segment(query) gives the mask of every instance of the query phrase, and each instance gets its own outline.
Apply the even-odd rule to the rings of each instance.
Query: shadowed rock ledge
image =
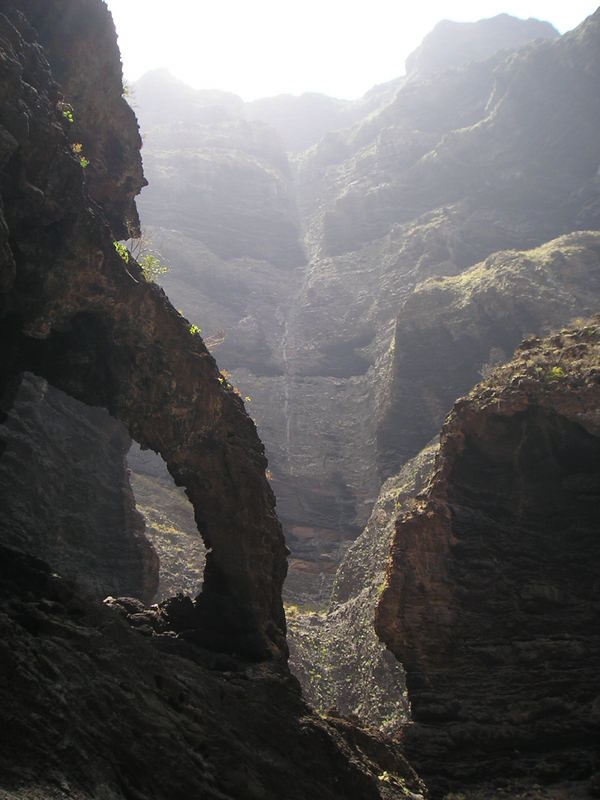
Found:
[[[404,731],[404,743],[437,798],[448,787],[460,788],[473,781],[524,776],[545,782],[588,777],[598,769],[597,756],[600,740],[600,621],[598,511],[600,496],[600,317],[579,329],[565,330],[546,339],[525,340],[512,360],[456,404],[442,430],[440,449],[431,479],[414,508],[398,518],[384,590],[377,611],[376,630],[404,665],[415,723]]]

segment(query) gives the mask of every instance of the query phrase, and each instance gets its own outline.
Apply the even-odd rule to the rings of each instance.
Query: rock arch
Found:
[[[241,401],[222,380],[214,359],[158,287],[146,282],[134,261],[126,265],[113,247],[113,239],[136,231],[137,221],[133,198],[143,183],[139,154],[140,141],[135,117],[121,96],[120,65],[114,63],[114,26],[105,5],[98,0],[64,0],[62,14],[77,14],[75,57],[69,67],[73,75],[86,75],[89,93],[78,87],[81,104],[74,107],[74,131],[60,111],[64,91],[56,84],[52,69],[56,38],[43,51],[44,11],[35,19],[35,4],[22,3],[30,18],[15,10],[0,13],[0,42],[5,57],[0,67],[4,94],[0,109],[0,322],[1,398],[6,409],[18,375],[28,369],[83,402],[103,406],[125,423],[134,439],[161,454],[177,484],[184,486],[194,507],[196,521],[209,549],[203,592],[188,623],[202,645],[255,658],[286,657],[285,628],[281,589],[286,570],[286,551],[272,493],[266,479],[264,449]],[[89,136],[96,133],[88,167],[83,169],[71,146],[73,137]],[[104,146],[103,133],[114,139],[116,118],[121,147]],[[110,74],[107,78],[106,42],[111,43]],[[95,84],[105,79],[103,91],[94,98]],[[62,86],[71,83],[61,61]],[[117,168],[109,162],[113,152],[120,154]]]

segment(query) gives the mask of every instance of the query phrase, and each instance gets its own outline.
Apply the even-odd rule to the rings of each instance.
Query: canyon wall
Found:
[[[436,797],[474,782],[527,776],[530,781],[547,782],[590,777],[596,770],[600,730],[598,707],[600,659],[597,512],[600,488],[599,462],[600,322],[597,317],[577,329],[564,330],[546,339],[531,338],[519,346],[514,358],[457,403],[442,429],[440,447],[430,481],[414,506],[397,518],[385,588],[377,608],[376,629],[405,667],[414,723],[405,730],[403,740]]]
[[[338,800],[357,794],[362,798],[426,798],[424,786],[391,742],[340,719],[325,720],[312,713],[287,669],[281,587],[285,573],[285,549],[266,476],[264,450],[242,403],[202,343],[159,288],[147,283],[134,259],[124,262],[114,246],[114,238],[138,233],[134,199],[142,184],[137,125],[123,98],[114,28],[106,6],[99,0],[58,0],[42,4],[24,1],[0,5],[0,364],[2,508],[11,509],[13,524],[3,520],[15,547],[0,544],[0,644],[1,702],[0,794],[10,800],[44,797],[55,800],[219,798],[316,797]],[[77,510],[67,484],[78,456],[82,468],[94,469],[100,482],[111,459],[120,461],[113,483],[121,492],[127,433],[98,408],[83,409],[82,402],[108,409],[142,445],[160,451],[177,483],[185,486],[208,549],[202,596],[196,602],[180,597],[150,609],[134,598],[110,598],[104,605],[87,593],[105,585],[102,574],[91,576],[87,588],[64,577],[69,561],[103,559],[110,549],[100,540],[97,552],[81,552],[98,527],[86,524],[82,504],[94,515],[103,494],[93,495],[93,477],[77,491],[81,543],[63,535],[62,522]],[[80,429],[80,440],[69,441],[66,416]],[[53,465],[36,484],[29,479],[49,464]],[[27,551],[42,547],[47,564]],[[91,467],[95,451],[107,463]],[[27,466],[27,447],[38,462]],[[56,558],[63,542],[67,559]],[[43,394],[46,409],[35,408]]]
[[[597,13],[572,32],[560,37],[547,25],[499,18],[468,30],[471,56],[455,56],[434,75],[425,50],[414,58],[424,64],[404,78],[375,89],[355,104],[284,98],[246,105],[230,96],[196,92],[162,75],[146,76],[134,101],[147,134],[144,153],[151,184],[139,204],[147,233],[172,267],[162,282],[188,316],[200,326],[243,394],[252,397],[251,410],[268,451],[272,484],[292,554],[288,584],[290,597],[327,596],[337,564],[367,521],[382,481],[429,441],[457,395],[433,398],[435,423],[417,434],[403,423],[421,412],[422,396],[407,408],[407,393],[398,389],[405,302],[408,316],[413,290],[430,277],[457,275],[499,251],[531,249],[569,232],[599,226],[598,138],[599,18]],[[577,304],[585,292],[585,278],[569,301],[566,274],[559,295],[566,303],[545,317],[543,306],[510,320],[510,333],[489,345],[508,354],[523,335],[593,310],[591,301]],[[185,185],[185,223],[174,228],[161,223],[161,184],[168,179]],[[265,242],[273,219],[280,219],[285,251],[266,250],[247,237],[246,216],[252,215],[255,238]],[[250,190],[248,163],[252,163],[252,207],[224,219],[223,204],[236,209]],[[162,117],[150,98],[168,82],[171,102]],[[522,284],[531,282],[532,293],[537,276],[535,257],[522,263]],[[307,129],[290,135],[298,108],[308,108]],[[489,359],[489,348],[473,366],[459,393],[472,386],[473,376]],[[468,33],[459,25],[444,34],[451,45]],[[206,192],[219,199],[214,208],[206,210]],[[192,164],[196,182],[187,177]],[[211,235],[203,232],[211,220]]]
[[[5,545],[25,552],[51,563],[64,576],[73,579],[99,600],[111,595],[129,595],[151,603],[158,589],[158,556],[145,535],[144,519],[138,511],[127,474],[126,457],[131,441],[124,427],[103,409],[87,407],[30,374],[24,377],[13,406],[0,430],[5,449],[0,460],[0,480],[3,516],[0,520],[0,541]]]
[[[185,486],[209,552],[201,597],[186,624],[207,646],[244,652],[256,658],[286,658],[281,587],[286,569],[285,549],[271,491],[264,474],[266,459],[254,425],[202,342],[158,287],[147,283],[133,259],[125,265],[112,240],[138,232],[134,198],[143,184],[139,148],[141,143],[135,117],[125,101],[112,19],[102,2],[71,2],[23,7],[27,19],[14,6],[0,18],[3,49],[2,148],[0,186],[2,196],[1,329],[3,407],[9,407],[21,373],[28,369],[82,402],[102,406],[126,424],[133,439],[161,453],[177,483]],[[117,199],[106,217],[103,210],[112,194]],[[65,58],[70,33],[73,43],[72,58]],[[96,142],[91,147],[85,137],[93,130]]]

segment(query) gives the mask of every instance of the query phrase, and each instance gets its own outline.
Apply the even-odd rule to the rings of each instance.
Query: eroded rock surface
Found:
[[[374,626],[375,609],[384,586],[388,553],[398,514],[411,508],[429,475],[438,448],[435,442],[405,465],[399,473],[385,481],[365,529],[348,550],[336,573],[330,603],[325,611],[308,613],[301,607],[290,607],[287,612],[290,653],[290,668],[300,681],[304,695],[313,707],[325,711],[331,707],[394,736],[410,716],[404,673],[401,665],[381,643],[375,633]]]
[[[505,361],[523,338],[535,332],[547,332],[579,316],[589,316],[600,306],[600,235],[596,232],[578,232],[556,239],[527,252],[501,251],[456,276],[430,279],[418,285],[402,307],[396,322],[389,378],[380,397],[377,432],[379,468],[383,476],[393,473],[419,450],[439,429],[456,398],[467,392],[493,365]]]
[[[131,441],[124,427],[103,409],[85,406],[31,375],[26,374],[5,424],[0,427],[0,436],[6,447],[0,459],[0,494],[2,505],[0,521],[0,539],[3,544],[48,561],[61,574],[76,581],[99,600],[111,595],[130,595],[150,604],[154,600],[158,586],[158,556],[145,535],[145,521],[138,511],[127,474],[126,458]]]
[[[589,778],[597,769],[600,723],[598,712],[600,649],[600,599],[597,575],[600,565],[597,514],[600,491],[600,320],[596,318],[579,329],[561,331],[547,339],[526,339],[512,360],[456,404],[443,428],[433,477],[413,509],[398,517],[385,588],[377,610],[376,630],[404,665],[415,724],[405,730],[403,740],[437,797],[445,789],[495,777],[523,777],[544,782]]]
[[[25,4],[27,19],[11,4],[0,17],[2,100],[0,111],[0,189],[2,196],[0,308],[3,407],[9,406],[17,377],[27,369],[83,402],[103,406],[124,422],[137,442],[160,452],[176,482],[185,486],[209,552],[202,595],[196,606],[198,637],[214,648],[243,652],[256,658],[286,657],[281,589],[286,570],[285,549],[271,491],[264,474],[266,459],[254,426],[199,338],[190,334],[189,323],[171,306],[161,289],[147,283],[133,260],[126,266],[112,244],[114,239],[137,231],[131,200],[142,184],[137,123],[122,97],[122,86],[113,67],[98,108],[94,103],[97,73],[109,56],[103,50],[94,58],[92,41],[114,40],[114,27],[106,6],[95,0],[71,0],[55,4]],[[73,60],[63,56],[70,43],[62,18],[75,18]],[[99,124],[98,115],[109,117],[114,109],[119,128]],[[107,192],[119,198],[106,218],[103,212]],[[89,130],[97,137],[93,148],[86,149],[83,133]],[[72,106],[75,123],[64,116],[64,102]],[[69,98],[70,74],[77,88]],[[79,91],[86,97],[78,105]],[[112,224],[112,213],[121,220]]]
[[[116,800],[187,800],[191,797],[225,800],[320,797],[325,800],[425,798],[425,790],[397,749],[381,737],[358,728],[341,719],[326,720],[314,714],[302,700],[296,682],[289,676],[226,656],[216,656],[177,637],[173,631],[147,636],[133,613],[134,631],[116,610],[85,599],[42,562],[2,547],[0,551],[0,700],[3,736],[0,751],[0,794],[8,800],[94,800],[104,797]]]
[[[429,441],[457,395],[439,406],[438,421],[401,460],[389,456],[402,436],[400,415],[392,414],[384,427],[374,410],[386,404],[394,369],[391,346],[399,313],[416,286],[432,276],[455,276],[499,251],[531,249],[568,232],[599,227],[599,208],[599,17],[596,13],[576,30],[557,39],[547,25],[501,18],[467,29],[474,45],[471,63],[454,63],[435,75],[417,75],[377,88],[353,108],[312,98],[280,98],[246,107],[234,98],[189,91],[177,106],[172,97],[161,126],[153,115],[147,145],[150,180],[172,179],[186,187],[185,223],[172,230],[161,223],[161,197],[140,207],[151,237],[173,268],[163,282],[177,303],[215,344],[214,353],[252,403],[251,411],[266,445],[280,514],[293,555],[294,586],[317,588],[330,581],[349,544],[366,524],[382,480]],[[284,255],[251,246],[242,225],[236,252],[236,228],[221,215],[210,234],[203,232],[212,213],[201,196],[206,185],[216,194],[219,209],[229,205],[246,218],[251,210],[259,239],[271,230],[263,214],[278,201],[286,230],[300,240],[307,262],[289,262]],[[251,156],[258,171],[252,210],[239,205],[248,188],[236,191],[224,164],[235,170]],[[302,106],[309,110],[310,123],[293,142],[289,122]],[[565,324],[572,315],[588,311],[571,303],[565,317],[544,318],[543,308],[533,316],[543,325]],[[466,26],[454,26],[450,32],[457,52]],[[195,187],[187,178],[189,163],[201,163]],[[183,137],[188,159],[180,159],[174,145]],[[518,330],[505,353],[532,329]],[[326,132],[315,123],[316,108],[321,108]],[[551,38],[514,49],[542,33]],[[287,143],[275,146],[277,129]],[[511,53],[497,51],[497,46],[513,48]],[[143,118],[144,98],[137,100]],[[472,376],[459,392],[472,386]]]

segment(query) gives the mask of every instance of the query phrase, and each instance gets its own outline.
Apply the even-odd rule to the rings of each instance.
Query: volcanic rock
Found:
[[[600,306],[600,235],[596,232],[578,232],[557,239],[527,252],[501,251],[456,276],[425,280],[407,299],[398,315],[393,343],[389,378],[379,400],[377,437],[379,468],[383,476],[395,472],[409,458],[415,455],[440,428],[455,399],[465,393],[496,363],[504,361],[524,337],[535,332],[544,333],[579,316],[589,316]]]
[[[103,409],[85,406],[32,375],[26,375],[5,424],[0,427],[0,435],[6,447],[0,459],[0,479],[2,510],[0,521],[0,539],[3,544],[50,562],[59,573],[78,582],[80,586],[98,599],[111,595],[134,595],[149,604],[154,599],[158,586],[158,556],[145,535],[144,519],[138,511],[127,474],[126,457],[131,441],[124,427]]]
[[[384,484],[365,529],[349,548],[336,573],[330,603],[322,613],[306,611],[306,605],[286,608],[290,654],[290,668],[299,680],[305,697],[315,708],[324,711],[334,707],[341,713],[395,736],[410,716],[404,673],[401,665],[381,643],[374,632],[375,609],[384,586],[387,557],[398,514],[411,508],[430,473],[438,446],[434,443],[405,465],[398,474],[389,478]]]
[[[326,720],[314,714],[302,700],[296,682],[287,674],[208,652],[177,637],[172,630],[155,635],[139,618],[153,616],[126,600],[121,605],[134,627],[127,623],[115,602],[108,607],[86,599],[41,561],[0,546],[0,667],[3,677],[0,692],[3,737],[0,752],[0,794],[7,800],[94,800],[104,797],[116,800],[179,800],[194,797],[228,800],[284,797],[293,800],[314,796],[328,800],[406,798],[408,789],[417,800],[426,796],[424,788],[398,750],[380,736],[360,730],[341,719]]]
[[[443,428],[432,478],[414,508],[398,516],[385,587],[377,609],[376,629],[404,666],[414,722],[404,730],[403,741],[436,796],[473,782],[524,776],[542,783],[588,778],[596,771],[600,729],[597,707],[600,690],[600,602],[598,579],[600,552],[597,533],[597,511],[600,498],[600,317],[576,329],[564,330],[546,339],[527,339],[518,349],[514,359],[456,403]]]
[[[123,98],[118,59],[100,95],[94,94],[98,69],[116,54],[114,27],[106,6],[96,0],[67,0],[55,4],[25,4],[28,20],[12,5],[0,19],[2,85],[0,183],[3,234],[0,311],[3,408],[10,407],[19,375],[28,369],[82,402],[102,406],[126,424],[133,439],[161,453],[177,483],[185,486],[209,552],[202,595],[197,602],[198,637],[214,648],[246,653],[256,658],[286,657],[281,589],[286,568],[284,540],[274,510],[274,498],[264,474],[266,460],[253,423],[198,336],[190,334],[190,324],[172,307],[161,290],[147,282],[132,258],[127,265],[114,248],[114,238],[137,233],[132,199],[143,183],[139,153],[140,138],[135,119]],[[112,230],[103,210],[107,191],[120,198],[111,209],[121,220]],[[73,60],[63,58],[70,42],[62,24],[70,18],[78,21],[73,30],[75,41]],[[86,151],[85,131],[94,129],[96,146]],[[71,70],[77,90],[71,98],[65,94],[71,83],[64,70]],[[113,43],[112,52],[101,49],[105,37]],[[120,123],[116,130],[107,122],[113,114]],[[94,57],[92,40],[99,42],[100,52]],[[112,152],[119,154],[114,164],[106,162]],[[131,163],[123,170],[122,160],[128,153]],[[59,53],[55,36],[64,34]],[[65,116],[66,102],[75,122]]]

